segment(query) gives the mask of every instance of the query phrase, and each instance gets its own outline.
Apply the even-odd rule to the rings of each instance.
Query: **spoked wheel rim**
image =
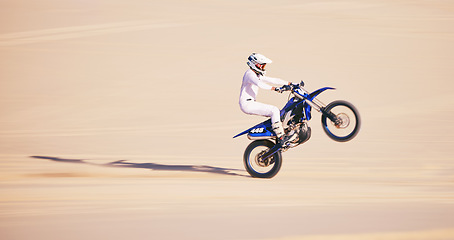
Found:
[[[334,114],[336,115],[336,121],[334,122],[328,119],[329,123],[327,124],[326,125],[327,130],[331,133],[337,137],[342,138],[344,138],[351,134],[354,130],[356,124],[355,115],[354,113],[351,109],[346,106],[340,105],[338,105],[333,107],[330,111]]]
[[[350,119],[348,115],[344,113],[340,113],[336,115],[337,120],[335,121],[337,122],[330,122],[338,129],[346,129],[350,124]]]
[[[331,119],[325,116],[322,119],[322,124],[326,133],[327,133],[330,138],[337,141],[347,141],[351,139],[356,136],[359,130],[360,126],[360,118],[358,112],[354,106],[347,102],[343,101],[336,101],[326,106],[326,111],[332,113],[335,117],[335,121],[331,121]]]
[[[252,150],[250,154],[250,158],[254,160],[253,161],[249,161],[249,165],[251,169],[257,173],[262,174],[264,174],[270,172],[273,168],[274,167],[273,156],[271,156],[268,158],[264,160],[260,157],[270,149],[271,148],[264,146],[258,146]]]
[[[275,176],[279,171],[282,165],[282,158],[280,150],[265,160],[260,157],[262,156],[269,151],[268,150],[274,147],[275,143],[269,140],[256,140],[249,144],[245,151],[243,156],[243,160],[245,167],[247,171],[252,177],[261,178],[271,178]]]

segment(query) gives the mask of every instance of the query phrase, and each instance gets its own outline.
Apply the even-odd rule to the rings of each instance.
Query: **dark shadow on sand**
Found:
[[[70,159],[54,157],[44,156],[30,156],[31,158],[42,159],[58,162],[74,163],[92,165],[108,167],[138,168],[154,170],[161,171],[171,171],[194,172],[202,172],[216,174],[235,176],[249,177],[248,175],[238,174],[231,171],[243,171],[245,170],[216,167],[204,165],[169,165],[153,163],[138,163],[130,162],[127,160],[120,160],[101,164],[89,162],[84,159]]]

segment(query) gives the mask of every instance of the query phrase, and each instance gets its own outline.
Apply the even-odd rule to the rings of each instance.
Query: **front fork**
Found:
[[[314,109],[321,113],[325,116],[337,126],[341,125],[342,124],[342,120],[339,118],[332,112],[326,109],[326,105],[317,99],[315,98],[314,97],[312,101],[307,99],[306,100],[307,104],[308,104]]]
[[[342,124],[342,120],[335,115],[335,114],[330,111],[328,111],[327,112],[326,107],[322,107],[320,110],[321,113],[329,119],[337,126],[341,124]]]

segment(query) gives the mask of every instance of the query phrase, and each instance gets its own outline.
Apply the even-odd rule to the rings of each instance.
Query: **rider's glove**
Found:
[[[284,85],[281,87],[285,90],[283,91],[287,91],[292,90],[292,87],[289,85]]]
[[[283,85],[282,87],[276,87],[275,90],[276,91],[280,93],[285,92],[283,91],[288,91],[292,89],[291,86],[287,85]]]
[[[275,87],[274,90],[279,93],[282,93],[284,90],[280,87]]]

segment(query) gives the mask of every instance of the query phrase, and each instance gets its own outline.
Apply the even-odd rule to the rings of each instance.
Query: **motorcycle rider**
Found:
[[[280,120],[280,110],[275,106],[262,103],[256,101],[256,97],[258,93],[259,88],[276,91],[280,93],[286,90],[290,90],[291,83],[278,78],[274,78],[265,76],[266,72],[265,68],[266,64],[271,63],[271,60],[263,55],[256,53],[252,53],[248,58],[247,64],[250,68],[244,73],[239,100],[239,104],[242,111],[247,114],[271,117],[272,128],[277,137],[277,144],[285,145],[289,140],[284,133],[284,129]],[[282,87],[275,87],[268,84],[283,85]]]

